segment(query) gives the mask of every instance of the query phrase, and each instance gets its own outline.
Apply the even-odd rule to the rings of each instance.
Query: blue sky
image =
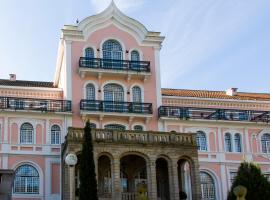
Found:
[[[148,30],[159,31],[166,37],[161,52],[161,65],[162,87],[193,89],[224,90],[230,87],[238,87],[240,91],[261,92],[270,92],[270,8],[270,0],[114,0],[120,9],[126,14],[144,24]],[[52,81],[55,68],[58,42],[60,37],[60,30],[64,24],[74,24],[77,18],[82,19],[103,10],[111,2],[108,0],[0,0],[0,17],[1,21],[0,38],[0,78],[8,78],[8,73],[17,73],[17,79],[30,80]]]

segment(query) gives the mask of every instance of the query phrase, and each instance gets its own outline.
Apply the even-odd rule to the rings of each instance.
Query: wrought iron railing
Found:
[[[109,59],[93,58],[81,57],[79,61],[79,67],[87,68],[100,69],[120,70],[128,71],[141,72],[150,72],[150,62],[148,61],[139,61],[119,60]]]
[[[267,124],[270,120],[270,112],[268,111],[264,111],[244,110],[226,109],[204,108],[190,108],[186,107],[166,106],[161,106],[158,111],[159,115],[159,117],[167,117],[172,118],[187,119],[185,120],[191,119],[212,120],[217,120],[238,121],[263,122],[267,122]]]
[[[8,109],[15,110],[30,110],[34,111],[53,112],[71,112],[71,101],[63,100],[40,99],[26,98],[6,97],[0,97],[0,110],[4,110]]]
[[[91,130],[93,140],[97,142],[113,142],[128,143],[132,144],[136,143],[143,144],[173,144],[190,145],[195,146],[197,145],[196,140],[196,134],[188,133],[165,132],[145,131],[139,131],[121,130],[99,129],[93,129]],[[82,128],[68,128],[68,134],[66,137],[67,141],[74,142],[82,142],[83,138],[84,132]]]
[[[152,104],[150,103],[143,103],[127,102],[107,101],[91,100],[87,100],[83,99],[80,103],[80,109],[84,111],[106,112],[128,113],[148,114],[152,114]]]

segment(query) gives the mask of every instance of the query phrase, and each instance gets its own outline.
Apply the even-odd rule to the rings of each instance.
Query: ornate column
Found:
[[[148,169],[149,167],[148,183],[149,191],[148,195],[150,200],[157,200],[157,190],[156,173],[156,161],[155,159],[151,159],[149,165]]]
[[[172,194],[171,199],[177,200],[181,199],[179,197],[179,180],[178,169],[178,165],[177,160],[173,160],[172,163],[172,168],[171,166],[172,172],[172,181],[171,180],[170,183],[172,182],[172,184],[174,185],[170,185],[170,188],[173,192],[173,196]]]
[[[112,173],[113,187],[112,196],[113,194],[113,199],[121,199],[121,185],[120,168],[120,162],[119,157],[115,157],[113,161],[112,168]]]

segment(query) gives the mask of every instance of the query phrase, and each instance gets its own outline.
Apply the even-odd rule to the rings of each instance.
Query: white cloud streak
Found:
[[[163,78],[163,86],[174,85],[181,85],[180,78],[193,71],[195,71],[197,67],[201,67],[202,63],[206,62],[211,59],[222,50],[226,49],[226,46],[234,41],[246,27],[248,27],[251,19],[263,5],[264,0],[260,0],[255,2],[251,0],[241,0],[237,1],[233,0],[220,0],[188,1],[182,0],[177,2],[165,13],[163,20],[162,33],[167,36],[163,47],[166,47],[166,51],[161,53],[165,59],[161,60],[162,71],[165,72]]]
[[[139,7],[143,5],[145,2],[145,0],[114,0],[115,3],[120,10],[125,12],[126,11],[131,11],[135,10]],[[91,5],[92,5],[95,12],[100,12],[107,8],[111,2],[113,0],[91,0]]]

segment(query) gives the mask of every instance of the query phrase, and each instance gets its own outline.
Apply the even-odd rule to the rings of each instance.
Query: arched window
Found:
[[[89,47],[85,49],[85,57],[88,58],[94,58],[94,50],[90,47]]]
[[[198,150],[203,151],[207,151],[207,145],[206,134],[204,132],[200,131],[198,131],[197,134],[196,138],[197,140]]]
[[[90,128],[92,129],[96,129],[96,124],[94,123],[90,123]]]
[[[32,144],[33,142],[33,137],[34,131],[33,126],[29,123],[25,123],[21,125],[20,132],[20,143],[25,144]]]
[[[60,127],[57,125],[53,125],[51,128],[51,144],[60,144],[60,140],[61,132]]]
[[[234,144],[235,150],[234,148],[235,152],[242,152],[241,137],[242,136],[238,133],[237,132],[234,136]]]
[[[270,135],[269,133],[265,133],[261,138],[262,152],[265,153],[270,153]]]
[[[142,102],[141,91],[140,87],[136,86],[132,88],[133,103],[134,102],[138,102],[138,103]]]
[[[90,83],[86,85],[86,99],[89,100],[95,100],[95,88],[93,84]]]
[[[135,125],[134,128],[135,131],[143,131],[143,126],[139,125]]]
[[[131,61],[140,61],[140,56],[138,51],[134,50],[131,52]]]
[[[14,188],[14,193],[19,194],[39,194],[39,176],[38,172],[33,166],[29,165],[22,165],[15,171]]]
[[[103,53],[103,58],[105,59],[109,59],[122,60],[123,56],[121,44],[118,41],[114,40],[109,40],[105,42],[104,43],[102,47]]]
[[[116,130],[126,130],[126,127],[124,125],[116,124],[107,124],[109,125],[105,125],[105,129]]]
[[[226,133],[225,136],[225,150],[228,152],[232,152],[232,147],[231,134],[230,133]]]
[[[214,181],[213,179],[208,173],[204,172],[200,172],[201,191],[201,199],[204,200],[215,200],[216,198],[216,191]]]
[[[108,84],[104,86],[104,101],[116,101],[123,102],[124,100],[124,90],[122,86],[117,84]]]

